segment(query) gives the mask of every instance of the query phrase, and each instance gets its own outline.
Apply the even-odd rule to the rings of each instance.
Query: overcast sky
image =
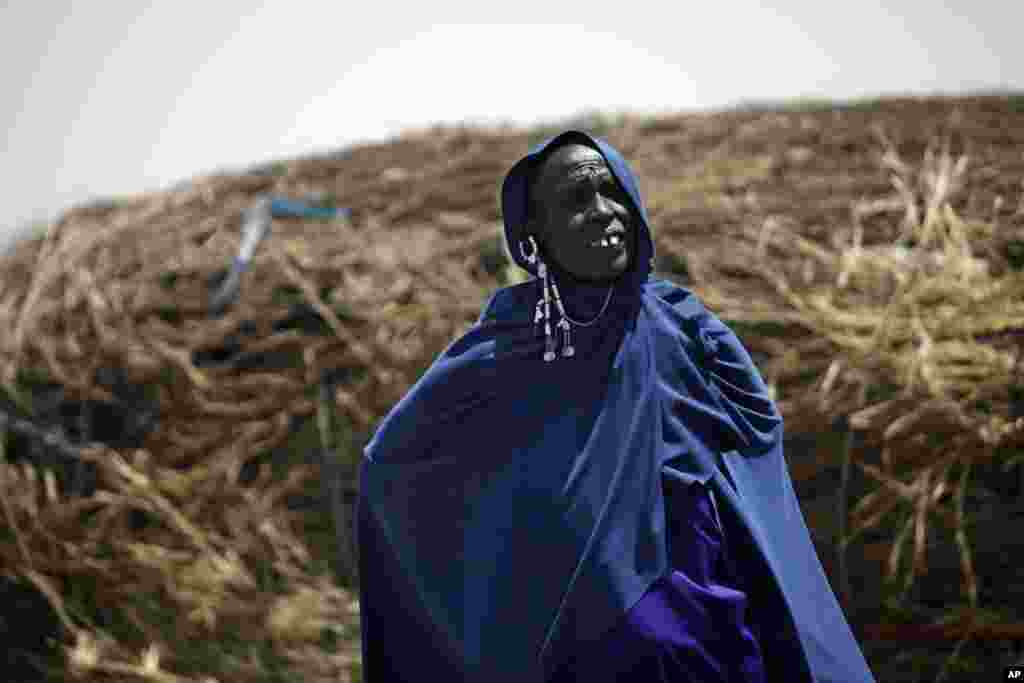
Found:
[[[47,219],[66,206],[97,196],[116,196],[165,187],[197,174],[334,148],[441,121],[526,122],[568,116],[585,110],[662,111],[713,108],[751,99],[803,97],[851,98],[876,94],[956,92],[1001,88],[1024,90],[1023,3],[1016,0],[864,0],[837,3],[814,0],[591,3],[519,0],[513,3],[311,2],[213,2],[108,0],[102,3],[18,0],[0,5],[0,113],[6,198],[0,206],[0,234],[30,219]]]

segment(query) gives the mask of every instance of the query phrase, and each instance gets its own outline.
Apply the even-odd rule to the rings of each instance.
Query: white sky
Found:
[[[719,107],[742,100],[807,96],[848,98],[878,94],[946,92],[1001,88],[1024,89],[1022,26],[1024,4],[1016,0],[862,0],[856,2],[721,0],[710,2],[570,2],[519,0],[510,3],[316,2],[170,2],[17,0],[0,4],[0,129],[4,137],[0,239],[29,219],[48,219],[64,207],[93,197],[123,195],[167,186],[201,173],[335,148],[354,141],[384,138],[406,128],[459,120],[527,122],[568,116],[585,110],[664,111]]]

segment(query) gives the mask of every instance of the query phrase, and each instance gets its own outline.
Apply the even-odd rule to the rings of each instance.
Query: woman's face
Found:
[[[533,186],[534,209],[533,230],[546,256],[572,277],[587,283],[605,283],[615,280],[628,269],[635,250],[636,232],[628,197],[612,174],[600,153],[588,146],[571,142],[554,150],[539,170]]]

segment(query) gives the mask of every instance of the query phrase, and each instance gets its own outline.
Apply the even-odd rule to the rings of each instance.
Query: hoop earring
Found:
[[[532,265],[536,264],[538,259],[539,249],[532,235],[528,235],[526,242],[528,242],[532,249],[531,253],[527,254],[524,248],[524,241],[520,240],[518,244],[520,252],[524,260]]]

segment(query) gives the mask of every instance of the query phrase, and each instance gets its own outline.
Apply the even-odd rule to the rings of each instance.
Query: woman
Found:
[[[512,168],[502,186],[502,203],[508,252],[535,279],[495,292],[475,326],[450,346],[384,420],[365,451],[358,515],[364,679],[368,683],[427,680],[564,682],[573,681],[840,681],[850,683],[874,680],[822,571],[794,494],[782,452],[782,421],[758,372],[735,335],[687,290],[650,276],[654,245],[635,177],[621,156],[606,141],[570,130],[538,146]]]

